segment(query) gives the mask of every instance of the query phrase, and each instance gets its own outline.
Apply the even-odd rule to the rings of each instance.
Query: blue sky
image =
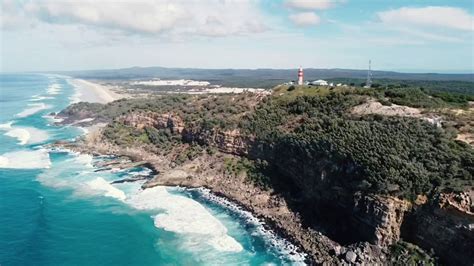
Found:
[[[469,0],[430,1],[426,0],[254,0],[120,0],[84,0],[80,1],[62,0],[16,0],[1,0],[0,48],[1,54],[0,71],[33,71],[99,69],[138,66],[190,67],[209,68],[295,68],[301,65],[306,68],[348,68],[363,69],[367,67],[367,60],[372,59],[374,69],[416,72],[474,72],[474,48],[473,3]]]

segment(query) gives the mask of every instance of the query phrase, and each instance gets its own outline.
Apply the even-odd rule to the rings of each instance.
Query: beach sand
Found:
[[[80,79],[71,79],[69,82],[75,87],[77,88],[77,101],[89,102],[106,103],[114,101],[126,97],[125,95],[115,93],[106,86]]]

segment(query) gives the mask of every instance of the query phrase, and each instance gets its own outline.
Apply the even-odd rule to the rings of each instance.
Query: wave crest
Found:
[[[38,150],[34,150],[28,151],[26,150],[22,151],[18,151],[5,153],[0,156],[0,168],[21,169],[35,169],[50,168],[51,164],[48,151],[45,149],[40,149]]]
[[[161,210],[166,211],[155,216],[154,223],[156,227],[169,231],[182,234],[199,235],[204,236],[205,242],[220,251],[233,252],[239,252],[244,249],[239,242],[227,234],[227,230],[225,226],[199,203],[193,200],[183,196],[175,195],[168,193],[165,187],[158,186],[144,190],[130,197],[127,201],[130,205],[137,209],[144,210]]]
[[[10,129],[4,134],[7,136],[18,139],[20,145],[41,143],[45,141],[50,138],[49,137],[48,133],[45,131],[41,130],[31,127],[13,127],[13,129],[10,125]]]
[[[27,108],[21,112],[16,115],[18,117],[26,117],[34,114],[42,110],[43,110],[51,108],[51,106],[43,103],[31,103],[33,104],[28,104],[29,108]]]

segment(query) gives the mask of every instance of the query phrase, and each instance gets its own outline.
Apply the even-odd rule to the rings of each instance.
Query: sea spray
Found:
[[[51,106],[44,103],[30,103],[32,104],[28,104],[29,108],[27,108],[15,116],[22,118],[33,115],[34,114],[40,111],[45,110],[51,108]]]
[[[210,189],[204,188],[189,188],[177,187],[172,189],[178,191],[185,193],[193,192],[198,196],[197,200],[201,199],[218,205],[225,209],[229,210],[243,219],[247,223],[253,225],[257,234],[265,238],[270,245],[272,250],[279,254],[282,259],[289,259],[293,265],[305,265],[304,261],[307,255],[299,250],[299,248],[285,239],[280,237],[271,229],[265,228],[264,222],[256,217],[250,212],[244,209],[226,198],[213,194]]]
[[[49,137],[48,133],[46,131],[31,127],[10,127],[4,135],[14,138],[18,140],[20,145],[31,144],[35,144],[43,142],[45,142]]]
[[[47,149],[39,149],[37,150],[25,150],[3,153],[5,154],[0,155],[0,168],[21,169],[46,169],[51,167],[51,163]]]
[[[149,188],[132,195],[127,201],[132,207],[143,210],[162,210],[165,212],[156,215],[154,219],[155,226],[162,229],[182,234],[201,235],[203,241],[220,251],[233,252],[240,252],[244,248],[234,239],[227,235],[227,229],[199,203],[193,200],[183,196],[169,194],[165,187],[157,187]]]

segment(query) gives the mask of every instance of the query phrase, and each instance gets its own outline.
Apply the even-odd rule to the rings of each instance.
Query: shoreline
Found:
[[[52,145],[59,149],[78,154],[87,154],[93,156],[112,156],[122,159],[124,158],[131,163],[118,163],[118,168],[123,169],[127,168],[137,162],[143,167],[149,169],[151,178],[142,178],[135,180],[119,180],[119,182],[126,182],[145,181],[141,187],[143,190],[155,187],[163,187],[197,192],[204,201],[208,201],[227,209],[233,212],[243,219],[249,219],[252,223],[260,225],[263,229],[262,234],[272,238],[277,242],[271,241],[270,245],[276,248],[280,248],[288,253],[281,253],[285,254],[289,257],[298,257],[302,260],[297,260],[293,261],[294,265],[301,265],[298,263],[305,263],[302,265],[310,265],[327,263],[327,260],[321,261],[315,261],[313,256],[311,256],[303,245],[292,235],[276,221],[263,214],[256,208],[243,202],[238,199],[207,185],[186,184],[182,182],[170,183],[160,183],[160,184],[153,182],[159,177],[161,173],[154,163],[149,160],[139,160],[141,159],[126,153],[122,153],[116,150],[111,153],[105,153],[101,150],[93,149],[80,145],[76,142],[64,142],[60,141]],[[101,129],[93,126],[94,130],[88,132],[83,136],[87,137]]]
[[[174,168],[168,166],[170,162],[168,158],[151,153],[138,148],[123,149],[100,138],[100,129],[96,128],[84,135],[84,139],[73,142],[62,142],[54,145],[80,153],[96,156],[105,155],[111,155],[121,158],[125,157],[132,162],[146,162],[147,167],[158,174],[149,179],[142,185],[143,190],[157,186],[175,187],[189,189],[207,189],[211,195],[233,204],[242,210],[249,212],[252,216],[260,221],[264,229],[272,233],[294,247],[293,251],[304,256],[304,262],[309,265],[320,264],[332,264],[340,262],[338,258],[346,249],[338,243],[330,239],[319,231],[304,227],[297,213],[293,212],[282,198],[275,195],[271,191],[263,190],[239,177],[233,177],[222,175],[217,176],[208,172],[198,173],[194,172],[185,166]],[[204,161],[211,161],[210,157],[204,157]],[[202,162],[203,167],[209,166]]]
[[[84,102],[99,103],[106,104],[113,101],[128,97],[125,95],[116,93],[106,86],[83,79],[78,79],[72,78],[67,81],[76,89],[76,93],[73,96],[73,102]]]

